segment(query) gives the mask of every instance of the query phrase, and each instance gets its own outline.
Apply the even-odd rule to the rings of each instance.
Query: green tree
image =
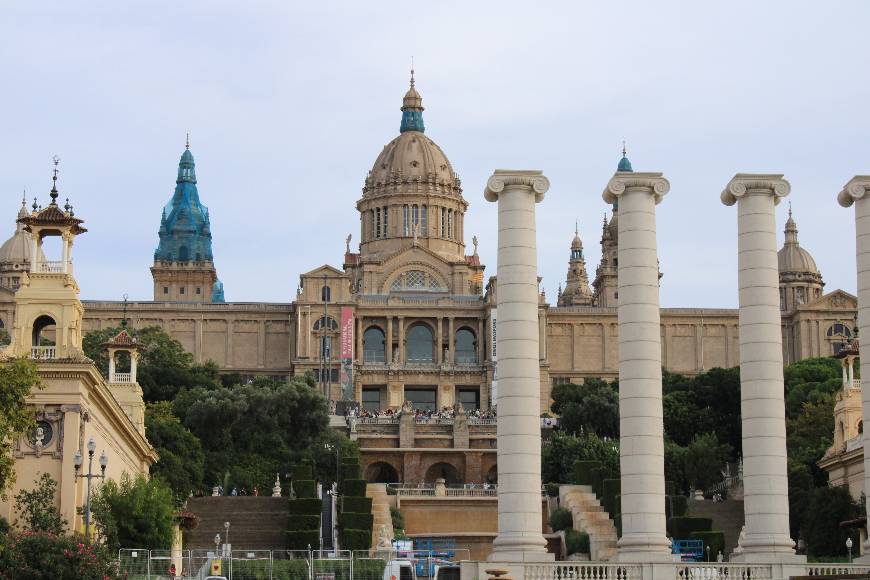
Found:
[[[685,472],[695,489],[705,489],[722,479],[721,470],[723,466],[731,457],[732,449],[728,444],[720,444],[715,433],[706,433],[694,437],[691,443],[687,446],[684,458],[685,464]]]
[[[803,464],[812,476],[816,485],[823,486],[827,484],[827,474],[817,466],[817,462],[821,459],[833,442],[834,416],[833,412],[835,403],[833,396],[828,395],[815,402],[807,402],[802,405],[800,413],[786,420],[787,434],[787,451],[789,459],[796,463]]]
[[[159,460],[151,467],[150,476],[162,479],[172,490],[178,505],[184,502],[192,491],[202,488],[203,482],[205,456],[199,439],[190,432],[173,413],[171,403],[167,402],[157,402],[146,405],[145,422],[146,434],[149,441],[159,454]]]
[[[192,355],[184,350],[180,342],[171,336],[159,326],[150,326],[140,329],[125,329],[145,347],[137,372],[137,380],[143,390],[143,396],[146,401],[159,401],[172,400],[182,388],[190,389],[198,386],[208,389],[216,388],[221,385],[217,364],[210,362],[200,365],[193,364]],[[93,360],[104,376],[108,374],[108,357],[102,345],[121,331],[120,326],[89,332],[83,337],[83,349],[86,355]]]
[[[0,363],[0,432],[0,442],[10,442],[21,433],[25,433],[35,425],[33,410],[26,405],[26,399],[34,389],[41,388],[37,367],[33,362],[25,359],[15,359]],[[6,491],[15,478],[11,445],[7,443],[0,445],[0,497],[6,499]]]
[[[611,384],[598,378],[587,378],[581,385],[571,384],[556,385],[553,389],[551,410],[560,416],[559,423],[561,431],[578,433],[583,430],[595,433],[602,437],[618,437],[619,421],[619,405],[618,390]]]
[[[82,537],[74,535],[58,535],[45,532],[9,533],[5,546],[0,546],[0,580],[74,580],[115,580],[119,578],[116,567],[114,557],[105,547],[97,544],[86,545]]]
[[[573,482],[574,463],[578,460],[593,460],[598,461],[612,473],[619,473],[619,449],[617,440],[605,440],[592,433],[585,433],[581,435],[560,432],[556,432],[548,443],[542,447],[542,480],[549,483],[569,483]]]
[[[49,474],[43,473],[36,482],[34,489],[30,490],[22,490],[15,496],[16,508],[20,518],[16,521],[16,525],[32,532],[44,532],[52,534],[62,534],[66,524],[62,518],[55,502],[55,498],[57,491],[57,483]]]
[[[846,487],[832,487],[825,486],[815,488],[809,496],[809,500],[802,524],[803,534],[809,555],[817,558],[826,556],[831,557],[842,557],[845,553],[845,541],[849,533],[848,529],[840,527],[841,522],[857,518],[860,514],[859,506],[853,501]]]
[[[99,534],[112,551],[126,547],[147,547],[151,549],[162,549],[169,548],[173,538],[175,519],[173,496],[169,487],[158,478],[146,479],[142,474],[133,479],[124,473],[119,483],[109,479],[98,487],[92,499],[92,512]]]

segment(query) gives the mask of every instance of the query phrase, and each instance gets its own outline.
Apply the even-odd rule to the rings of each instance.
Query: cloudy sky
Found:
[[[346,234],[359,241],[359,219],[355,207],[366,174],[383,146],[398,134],[401,98],[406,89],[410,58],[414,56],[428,135],[441,145],[461,177],[469,203],[465,235],[478,234],[482,259],[495,274],[496,206],[482,200],[483,183],[495,167],[543,169],[553,186],[538,210],[539,264],[549,299],[565,276],[575,218],[579,220],[591,277],[598,261],[603,202],[600,194],[616,167],[623,138],[636,171],[663,171],[673,188],[658,209],[663,306],[736,306],[736,209],[722,206],[718,195],[735,172],[776,172],[789,178],[801,243],[812,251],[830,289],[855,290],[853,214],[835,204],[835,194],[855,174],[870,173],[870,52],[866,43],[870,6],[867,2],[510,2],[325,2],[238,0],[35,2],[0,0],[0,211],[10,234],[22,191],[48,199],[51,155],[61,156],[61,187],[90,231],[76,242],[74,256],[83,299],[151,299],[150,268],[162,206],[170,199],[186,131],[190,131],[202,201],[210,208],[216,264],[229,301],[291,301],[300,273],[326,262],[340,266]],[[782,203],[776,217],[781,231],[788,209]]]

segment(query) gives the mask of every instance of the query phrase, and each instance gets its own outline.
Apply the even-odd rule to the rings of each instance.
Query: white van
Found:
[[[383,580],[417,580],[415,569],[413,562],[409,560],[391,560],[386,563],[383,575]]]

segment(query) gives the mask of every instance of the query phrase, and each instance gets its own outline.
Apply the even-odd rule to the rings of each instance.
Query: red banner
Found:
[[[340,350],[340,359],[353,359],[354,341],[354,326],[353,309],[349,307],[342,307],[341,312],[341,334],[340,339],[341,343]]]

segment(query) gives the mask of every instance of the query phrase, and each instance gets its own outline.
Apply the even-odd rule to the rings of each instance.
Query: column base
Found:
[[[773,563],[790,564],[805,564],[808,558],[804,555],[799,555],[793,552],[760,552],[762,551],[750,552],[744,551],[738,554],[732,554],[729,559],[729,562],[738,563],[750,563],[769,564]]]
[[[555,555],[547,552],[546,547],[546,540],[540,535],[520,536],[499,536],[494,540],[492,553],[488,556],[487,561],[492,562],[551,562],[555,560]]]
[[[506,550],[504,551],[494,551],[488,556],[486,561],[490,563],[498,562],[515,563],[546,563],[555,561],[555,554],[547,552],[533,551],[512,551]]]
[[[627,563],[662,563],[679,561],[679,556],[671,553],[670,541],[665,536],[640,534],[636,535],[625,535],[617,542],[618,550],[617,561]]]
[[[864,555],[858,556],[852,558],[852,563],[859,564],[870,564],[870,554],[866,553]]]

